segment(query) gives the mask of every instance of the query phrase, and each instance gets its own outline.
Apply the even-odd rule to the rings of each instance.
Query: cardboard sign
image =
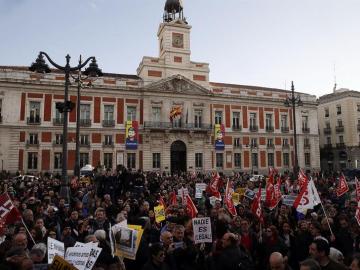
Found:
[[[202,198],[202,194],[204,190],[205,192],[207,185],[204,183],[196,183],[195,188],[195,197],[196,199],[200,199]]]
[[[64,258],[65,252],[65,250],[64,243],[61,242],[55,239],[48,237],[47,241],[48,253],[48,264],[51,264],[56,254],[62,258]]]
[[[91,246],[87,245],[86,246],[80,247],[71,247],[67,248],[65,256],[65,260],[69,262],[79,270],[85,270],[87,261],[88,261],[92,249]]]
[[[94,266],[96,262],[96,261],[100,254],[102,250],[102,248],[98,248],[98,243],[91,242],[87,243],[75,242],[77,243],[73,246],[76,247],[82,247],[87,246],[91,248],[90,255],[86,264],[85,269],[86,270],[91,270]]]
[[[234,193],[236,192],[232,193],[232,199],[235,206],[239,204],[240,202],[240,194],[238,193]]]
[[[52,264],[50,265],[48,269],[51,270],[78,270],[78,269],[59,256],[57,255],[56,254],[52,261]]]
[[[194,240],[195,244],[200,243],[212,243],[213,239],[212,240],[211,222],[210,217],[206,217],[204,218],[196,218],[192,219],[193,228],[194,236]]]
[[[165,210],[163,205],[159,205],[155,207],[154,206],[155,217],[156,223],[160,223],[165,220]]]

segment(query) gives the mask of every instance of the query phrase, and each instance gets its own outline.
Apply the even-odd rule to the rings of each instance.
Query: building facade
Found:
[[[105,165],[108,169],[120,164],[133,169],[168,171],[210,171],[216,169],[226,172],[243,171],[258,173],[267,173],[269,167],[277,167],[280,171],[291,170],[294,163],[294,128],[297,129],[298,158],[300,167],[313,170],[320,170],[317,105],[315,96],[299,93],[304,105],[296,110],[296,128],[292,120],[292,109],[284,106],[284,102],[289,92],[281,89],[211,82],[209,78],[209,63],[191,61],[190,38],[191,27],[184,18],[181,11],[171,12],[165,8],[164,20],[160,25],[157,33],[159,48],[159,57],[143,57],[135,75],[106,74],[94,82],[94,87],[82,90],[80,113],[80,164]],[[48,74],[36,74],[29,71],[27,67],[15,67],[1,66],[0,71],[0,156],[3,170],[32,172],[43,171],[61,171],[62,151],[62,131],[63,118],[54,105],[64,99],[64,75],[55,71]],[[75,164],[75,131],[77,116],[74,109],[69,115],[68,150],[68,168],[71,172]],[[76,88],[73,84],[70,88],[70,100],[76,104]],[[135,140],[129,143],[130,126],[135,128]]]
[[[321,167],[326,170],[338,170],[359,168],[360,156],[360,92],[347,89],[339,89],[330,94],[319,97],[318,115],[318,119],[320,131],[321,163]]]

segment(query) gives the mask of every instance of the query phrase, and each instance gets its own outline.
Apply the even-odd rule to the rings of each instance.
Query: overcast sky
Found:
[[[296,90],[321,96],[332,91],[335,76],[339,88],[360,89],[360,0],[183,0],[185,16],[192,27],[191,38],[192,60],[210,63],[210,80],[214,82],[230,83],[289,89],[290,81],[294,81]],[[97,57],[99,65],[105,72],[136,74],[136,70],[143,56],[158,56],[157,30],[162,18],[165,0],[0,0],[0,65],[12,65],[21,66],[30,65],[40,50],[48,52],[53,59],[60,64],[65,62],[65,56],[68,52],[72,57],[72,63],[75,64],[80,54],[86,57],[93,55]]]

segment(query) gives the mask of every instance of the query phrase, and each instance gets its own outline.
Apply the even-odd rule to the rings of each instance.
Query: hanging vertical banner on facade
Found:
[[[225,146],[224,140],[225,134],[225,130],[224,125],[220,124],[215,124],[214,131],[215,145],[215,149],[218,150],[224,150]]]
[[[137,149],[138,143],[138,121],[126,121],[126,139],[125,146],[126,144],[126,149]]]

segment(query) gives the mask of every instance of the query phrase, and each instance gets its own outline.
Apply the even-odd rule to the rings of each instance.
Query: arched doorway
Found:
[[[171,145],[171,173],[184,172],[186,172],[186,146],[184,142],[183,141],[177,140],[178,141],[174,141]]]

